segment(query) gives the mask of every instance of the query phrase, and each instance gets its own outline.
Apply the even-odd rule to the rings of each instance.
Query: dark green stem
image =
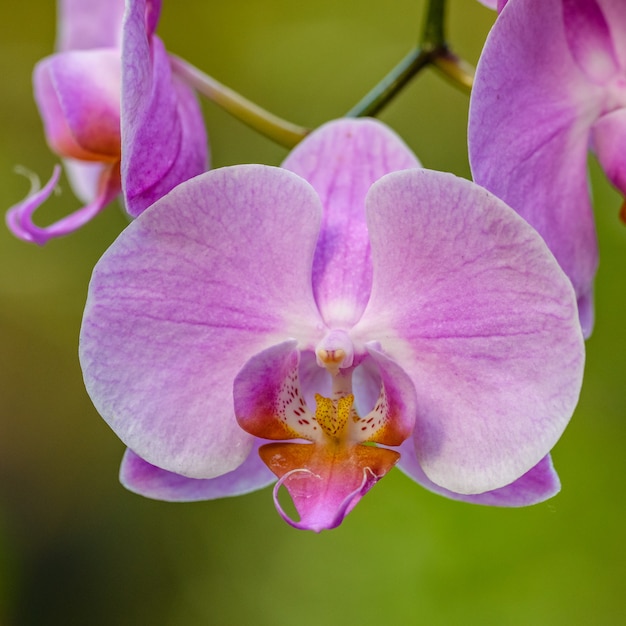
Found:
[[[421,41],[421,46],[426,49],[435,50],[446,47],[445,36],[445,10],[446,0],[430,0],[427,6],[426,15],[426,19]]]
[[[384,108],[422,68],[431,62],[430,54],[422,49],[417,48],[412,51],[390,72],[358,103],[347,113],[345,117],[359,117],[374,116]]]
[[[358,103],[345,115],[349,117],[375,116],[401,91],[412,78],[429,65],[433,65],[456,85],[467,91],[471,90],[474,71],[470,65],[453,54],[446,45],[445,28],[445,18],[446,0],[429,0],[426,9],[426,17],[421,39],[420,46],[412,51],[395,67]]]

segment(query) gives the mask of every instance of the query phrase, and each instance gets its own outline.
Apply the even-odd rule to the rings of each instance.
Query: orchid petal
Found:
[[[482,4],[487,7],[501,12],[508,0],[477,0]]]
[[[44,123],[47,140],[53,151],[63,156],[86,160],[116,162],[120,157],[120,59],[117,50],[105,49],[101,50],[77,51],[56,54],[37,63],[34,74],[35,97]]]
[[[497,6],[497,1],[499,0],[478,0],[481,4],[487,7],[495,10]]]
[[[496,9],[500,13],[508,1],[509,0],[479,0],[477,1],[484,5],[489,9]]]
[[[415,389],[411,380],[398,364],[390,359],[373,345],[366,345],[367,350],[377,369],[380,377],[379,395],[371,411],[362,417],[357,426],[364,435],[364,440],[377,442],[385,445],[398,446],[409,437],[414,427],[417,408]],[[372,422],[378,426],[372,431]]]
[[[413,441],[407,441],[400,448],[401,457],[397,467],[414,481],[432,492],[454,500],[489,506],[514,507],[528,506],[540,503],[556,495],[560,490],[560,482],[549,455],[545,457],[536,465],[519,478],[510,484],[497,489],[478,494],[470,495],[459,494],[443,488],[429,480],[421,468],[415,455]]]
[[[56,49],[61,51],[111,47],[119,47],[121,39],[121,27],[125,4],[124,0],[58,0],[57,35]]]
[[[88,204],[92,202],[98,194],[101,179],[105,170],[110,170],[111,166],[106,163],[102,163],[65,158],[63,161],[64,170],[73,192],[83,203]]]
[[[172,75],[167,53],[159,38],[146,34],[146,2],[139,0],[130,4],[125,19],[122,64],[122,178],[127,210],[134,217],[181,182],[205,171],[208,166],[208,153],[206,133],[200,108],[191,89]]]
[[[250,359],[235,378],[233,390],[235,413],[239,425],[247,432],[256,437],[275,440],[304,438],[313,441],[321,441],[323,432],[308,407],[302,394],[299,379],[300,354],[295,339],[271,347],[261,352]]]
[[[120,481],[124,487],[133,492],[150,498],[173,502],[185,502],[205,500],[241,495],[266,487],[276,481],[276,476],[265,466],[258,453],[258,448],[263,442],[257,441],[244,461],[237,469],[216,478],[206,479],[188,478],[159,468],[148,463],[127,448],[120,469]]]
[[[357,321],[366,305],[371,285],[371,259],[368,234],[365,221],[364,200],[369,187],[384,174],[398,170],[417,167],[421,164],[399,137],[380,122],[367,119],[346,119],[328,123],[315,131],[296,147],[283,163],[283,167],[297,173],[311,183],[320,197],[324,210],[322,226],[314,263],[313,278],[315,298],[328,326],[350,325]]]
[[[146,31],[149,37],[153,35],[158,23],[160,16],[162,5],[162,0],[146,0]]]
[[[444,488],[463,494],[479,493],[503,487],[531,469],[556,444],[576,405],[582,379],[584,348],[571,285],[542,241],[528,224],[495,197],[470,182],[438,171],[412,170],[387,175],[372,186],[366,201],[374,267],[372,295],[362,319],[351,333],[357,345],[360,337],[378,337],[384,350],[408,373],[417,391],[418,409],[414,436],[418,460],[429,479]]]
[[[622,193],[626,195],[626,108],[621,108],[602,116],[593,126],[591,130],[592,144],[595,153],[608,178]]]
[[[568,47],[576,64],[589,80],[598,84],[603,84],[616,74],[619,68],[619,63],[611,39],[609,27],[601,8],[595,0],[562,0],[564,32]]]
[[[52,238],[63,236],[72,233],[89,221],[106,207],[120,193],[120,183],[119,170],[116,164],[102,170],[97,193],[93,200],[78,210],[46,227],[37,226],[32,219],[34,212],[50,197],[56,186],[60,173],[60,167],[56,166],[50,180],[42,190],[28,196],[25,200],[10,208],[6,215],[6,221],[9,228],[15,236],[25,241],[43,245]]]
[[[573,283],[579,300],[581,322],[587,335],[591,332],[593,320],[592,293],[593,280],[597,266],[597,245],[587,181],[586,160],[590,124],[600,111],[603,97],[602,88],[590,82],[571,56],[564,30],[560,3],[540,0],[519,0],[508,4],[497,20],[489,36],[478,64],[470,108],[469,135],[469,153],[474,180],[502,199],[538,230]]]
[[[232,383],[238,371],[251,356],[289,336],[312,344],[321,322],[313,299],[310,278],[314,247],[319,227],[321,208],[315,192],[305,181],[285,170],[259,165],[243,165],[208,172],[182,184],[128,226],[94,268],[81,334],[80,354],[86,386],[98,411],[128,446],[151,464],[188,477],[211,478],[235,469],[247,456],[252,445],[252,438],[238,427],[233,410]],[[286,236],[280,236],[275,224],[279,224]]]

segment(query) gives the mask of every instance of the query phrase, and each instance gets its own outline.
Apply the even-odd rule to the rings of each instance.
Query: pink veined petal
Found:
[[[548,455],[522,476],[510,484],[494,490],[472,495],[458,494],[443,488],[429,480],[420,467],[415,454],[413,442],[408,440],[400,448],[401,457],[397,467],[410,478],[433,493],[452,499],[469,503],[489,506],[516,507],[528,506],[540,503],[556,495],[560,490],[560,481],[552,463],[551,457]]]
[[[43,189],[29,196],[25,200],[9,209],[6,216],[6,221],[9,228],[15,236],[25,241],[45,245],[50,239],[70,234],[88,222],[106,207],[120,192],[120,186],[119,167],[115,164],[102,169],[97,192],[93,200],[74,212],[46,227],[40,227],[33,222],[33,214],[52,194],[60,176],[60,166],[56,166],[50,180]]]
[[[348,326],[357,321],[365,307],[371,286],[371,260],[364,208],[365,196],[372,183],[388,172],[420,166],[419,161],[399,137],[380,122],[369,119],[344,119],[325,124],[310,135],[291,152],[282,166],[298,174],[311,183],[319,195],[324,207],[323,222],[314,262],[313,279],[315,297],[326,323],[332,327]]]
[[[209,152],[208,141],[201,112],[194,91],[179,79],[173,75],[170,89],[177,95],[176,115],[178,116],[180,131],[180,141],[177,154],[171,168],[154,185],[143,190],[127,202],[127,208],[130,214],[135,216],[168,192],[179,183],[207,170],[209,166]],[[127,161],[126,178],[127,184],[129,188],[136,175],[141,176],[146,169],[146,164],[150,161],[134,162]],[[143,153],[144,159],[149,159],[148,153]],[[139,153],[133,158],[138,159]]]
[[[277,477],[265,466],[258,453],[258,448],[264,442],[257,440],[252,448],[248,456],[238,468],[217,478],[205,479],[189,478],[159,468],[147,462],[127,448],[120,469],[120,481],[124,487],[133,492],[150,498],[173,502],[185,502],[207,500],[242,495],[265,487],[275,482]]]
[[[34,77],[35,96],[44,124],[48,142],[53,150],[60,155],[84,160],[117,162],[120,157],[120,59],[118,51],[109,49],[58,53],[39,62],[35,68]]]
[[[563,20],[566,40],[573,58],[577,65],[590,81],[599,84],[603,84],[616,74],[619,68],[619,63],[611,39],[609,27],[597,0],[562,0],[563,14]]]
[[[619,65],[622,69],[626,67],[626,4],[620,0],[597,0],[604,16],[611,35],[612,46],[618,60]]]
[[[592,126],[592,147],[608,178],[626,196],[626,108],[621,108],[603,116]]]
[[[304,438],[313,441],[320,440],[323,436],[322,430],[316,421],[303,396],[299,379],[300,352],[297,348],[297,340],[288,340],[259,352],[246,362],[235,378],[233,387],[234,407],[237,420],[242,429],[256,437],[272,440],[283,440]]]
[[[201,111],[192,91],[177,79],[173,78],[166,50],[157,36],[148,37],[146,30],[146,2],[139,0],[129,5],[125,18],[122,63],[122,179],[127,209],[132,216],[136,216],[179,183],[205,171],[208,166],[207,140]]]
[[[383,405],[384,427],[376,432],[375,437],[369,437],[368,440],[391,446],[398,446],[410,436],[414,428],[417,410],[417,405],[415,389],[410,378],[399,365],[382,352],[374,344],[365,346],[380,376],[381,386],[375,406],[371,413],[362,415],[362,422],[359,426],[359,430],[366,431],[368,416],[375,417],[377,407]],[[379,425],[382,420],[378,419]]]
[[[502,199],[538,230],[573,283],[579,300],[580,316],[586,335],[590,334],[593,323],[592,291],[597,262],[597,244],[588,190],[586,161],[590,127],[600,111],[604,97],[602,87],[591,83],[572,58],[563,27],[563,19],[560,3],[540,0],[517,0],[508,4],[496,21],[486,43],[478,65],[470,106],[469,133],[469,153],[474,180]]]
[[[314,247],[319,227],[321,208],[317,196],[307,183],[284,169],[245,164],[209,172],[182,184],[131,223],[97,264],[91,282],[81,331],[80,355],[86,387],[97,409],[126,445],[151,464],[188,477],[211,478],[233,470],[247,458],[253,439],[237,425],[233,411],[232,386],[236,373],[252,355],[290,336],[314,345],[321,322],[311,293],[310,276]]]
[[[121,27],[125,4],[124,0],[58,0],[57,9],[57,34],[56,49],[60,51],[77,50],[106,47],[119,47],[121,40]]]
[[[146,31],[149,37],[153,35],[158,23],[160,16],[162,5],[162,0],[146,0]]]
[[[443,488],[462,494],[482,493],[510,484],[537,464],[557,442],[575,407],[582,382],[584,348],[571,285],[536,232],[497,198],[471,182],[446,174],[421,169],[390,174],[374,184],[366,200],[374,267],[374,280],[371,298],[363,317],[351,333],[357,346],[360,338],[378,339],[383,349],[410,375],[417,393],[417,415],[414,437],[418,460],[428,478]]]

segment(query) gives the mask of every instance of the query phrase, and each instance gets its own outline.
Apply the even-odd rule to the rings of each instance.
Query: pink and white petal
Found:
[[[124,0],[59,0],[57,6],[57,34],[56,49],[60,51],[77,50],[106,47],[119,47],[121,42],[121,30],[125,4]]]
[[[592,147],[608,178],[622,193],[626,195],[626,108],[621,108],[603,116],[592,126]]]
[[[500,488],[482,493],[470,495],[456,493],[443,488],[429,480],[421,468],[415,454],[413,441],[406,441],[400,449],[401,458],[396,466],[410,478],[430,491],[448,498],[473,504],[478,504],[487,506],[516,507],[528,506],[540,503],[556,495],[560,490],[560,481],[549,454],[522,476],[510,484]]]
[[[600,6],[596,0],[562,0],[563,25],[567,44],[573,59],[579,68],[585,75],[589,81],[602,85],[611,79],[619,71],[619,62],[611,38],[610,29],[605,16]]]
[[[325,435],[308,406],[302,393],[299,377],[300,352],[297,348],[297,341],[289,340],[266,349],[250,358],[235,378],[233,387],[234,407],[237,420],[242,429],[254,436],[270,440],[306,439],[312,441],[321,441]]]
[[[33,220],[33,213],[50,197],[56,186],[60,173],[60,167],[56,166],[52,177],[43,189],[31,195],[20,203],[9,209],[6,216],[7,225],[13,234],[22,240],[43,245],[53,238],[64,236],[73,232],[88,222],[105,208],[121,192],[119,170],[117,163],[102,168],[96,194],[92,201],[65,217],[47,226],[43,227],[36,225]]]
[[[252,355],[291,336],[314,345],[321,322],[312,295],[310,275],[321,210],[316,193],[304,180],[283,169],[257,165],[244,165],[208,172],[178,186],[129,225],[94,268],[81,333],[80,354],[86,386],[97,409],[126,445],[151,464],[188,477],[212,478],[233,470],[246,459],[253,439],[238,426],[233,410],[232,385],[238,371]]]
[[[593,316],[592,298],[593,280],[597,266],[597,243],[588,190],[586,161],[590,127],[600,112],[604,95],[602,86],[591,83],[572,57],[565,35],[560,3],[540,0],[518,0],[508,4],[497,20],[488,38],[478,65],[470,106],[469,133],[469,153],[474,180],[505,201],[538,230],[573,283],[579,300],[581,320],[587,335],[591,332]]]
[[[365,196],[370,186],[383,175],[390,172],[420,166],[419,161],[399,137],[380,122],[370,119],[344,119],[325,124],[310,135],[291,152],[282,166],[298,174],[310,182],[320,196],[324,210],[322,226],[314,263],[313,280],[315,297],[326,323],[332,327],[350,326],[357,321],[365,307],[371,286],[371,259],[364,207]]]
[[[540,237],[528,224],[496,197],[472,183],[449,174],[423,170],[412,170],[388,175],[373,185],[366,200],[374,266],[372,297],[361,320],[351,333],[357,345],[366,339],[379,339],[383,351],[396,361],[411,378],[417,393],[417,415],[414,436],[418,460],[429,479],[450,491],[468,494],[485,492],[508,485],[536,465],[555,444],[569,420],[577,402],[583,374],[584,346],[571,285]]]
[[[105,163],[93,162],[65,158],[63,161],[63,165],[66,176],[74,193],[78,199],[87,204],[93,201],[97,195],[101,178],[104,170],[110,169],[110,165]]]
[[[622,68],[626,68],[626,4],[620,0],[597,0],[602,11],[611,34],[612,45],[618,59],[619,64]]]
[[[162,0],[146,0],[146,31],[148,36],[152,36],[157,27],[160,16],[162,5]]]
[[[188,478],[159,468],[148,463],[129,449],[125,452],[120,469],[120,481],[124,487],[133,492],[150,498],[173,502],[186,502],[206,500],[242,495],[261,489],[275,482],[276,478],[263,462],[258,453],[258,448],[263,442],[258,440],[254,444],[248,456],[238,468],[217,478],[207,479]]]
[[[502,11],[508,0],[477,0],[482,4],[487,7],[498,11],[498,13]]]
[[[355,426],[362,441],[369,441],[392,446],[398,446],[410,436],[414,428],[417,408],[415,389],[410,378],[399,365],[379,350],[374,344],[369,344],[366,348],[378,371],[380,382],[377,399],[372,408]]]
[[[63,156],[86,160],[116,162],[120,157],[120,60],[118,51],[109,49],[77,51],[56,54],[39,62],[35,68],[34,77],[35,96],[44,124],[47,140],[53,150]]]
[[[208,148],[202,115],[193,93],[186,85],[173,78],[166,50],[157,36],[148,37],[146,30],[145,0],[131,3],[125,17],[122,62],[122,178],[127,210],[132,216],[136,216],[179,183],[205,171],[208,166]]]

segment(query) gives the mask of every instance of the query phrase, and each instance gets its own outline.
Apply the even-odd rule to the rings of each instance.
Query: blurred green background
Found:
[[[521,510],[499,510],[452,502],[426,492],[395,470],[375,488],[337,530],[318,535],[294,530],[278,519],[268,489],[242,498],[194,504],[170,504],[151,501],[126,492],[116,481],[123,446],[97,415],[83,388],[77,358],[77,336],[91,267],[127,222],[118,206],[112,206],[79,233],[41,248],[14,240],[3,227],[0,234],[0,625],[214,625],[465,624],[495,625],[626,624],[626,453],[626,358],[624,272],[626,265],[626,228],[616,219],[620,201],[592,162],[593,184],[602,260],[597,282],[597,326],[588,346],[586,379],[578,411],[553,453],[564,486],[561,494],[547,503]],[[303,125],[314,126],[344,113],[411,48],[422,24],[422,1],[321,0],[303,5],[286,0],[166,1],[159,29],[167,47],[271,110]],[[1,94],[0,207],[9,207],[28,193],[28,181],[12,171],[18,163],[47,178],[56,160],[46,147],[30,89],[33,63],[53,50],[56,11],[52,0],[33,0],[27,3],[3,3],[0,9],[0,58]],[[429,70],[419,76],[380,117],[404,137],[426,166],[469,176],[465,139],[468,98]],[[210,103],[204,103],[215,166],[244,162],[279,163],[286,152],[234,121]],[[449,38],[458,52],[475,64],[494,15],[474,0],[450,1]],[[63,180],[64,192],[40,211],[42,219],[57,217],[79,206]]]

